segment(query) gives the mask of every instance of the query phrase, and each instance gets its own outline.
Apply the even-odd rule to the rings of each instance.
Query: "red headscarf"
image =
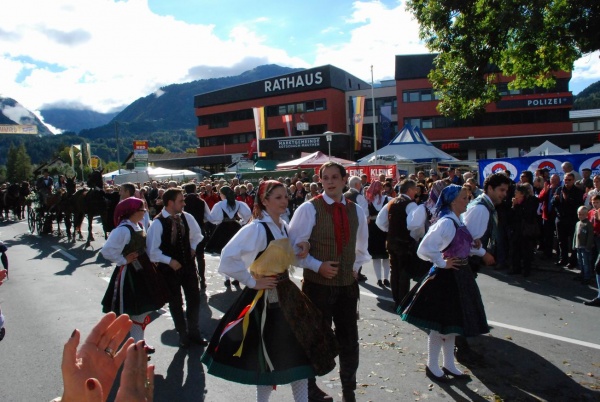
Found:
[[[119,202],[115,209],[114,218],[114,225],[118,226],[122,220],[126,219],[133,215],[137,211],[144,207],[143,201],[137,198],[133,197],[129,197]]]

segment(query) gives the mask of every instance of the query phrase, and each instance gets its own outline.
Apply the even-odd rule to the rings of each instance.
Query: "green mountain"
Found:
[[[600,109],[600,81],[592,84],[578,94],[574,98],[573,110],[598,109]]]

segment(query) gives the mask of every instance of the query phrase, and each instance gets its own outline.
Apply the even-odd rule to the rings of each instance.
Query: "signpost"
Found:
[[[148,140],[135,140],[133,143],[134,157],[133,155],[134,167],[135,170],[146,170],[148,167]]]

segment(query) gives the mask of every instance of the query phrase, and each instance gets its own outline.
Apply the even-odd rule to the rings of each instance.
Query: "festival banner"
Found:
[[[254,118],[255,122],[257,143],[256,149],[259,157],[266,156],[266,152],[261,154],[260,149],[260,140],[266,138],[266,130],[265,111],[265,107],[254,107],[253,110]]]
[[[353,122],[355,139],[354,148],[355,151],[360,151],[362,144],[362,135],[364,111],[365,96],[357,96],[352,98],[353,108]]]
[[[397,181],[398,177],[398,172],[397,165],[392,164],[390,165],[375,165],[355,166],[345,167],[349,177],[350,176],[357,176],[359,177],[363,174],[367,174],[369,183],[375,180],[379,180],[379,176],[383,173],[386,177],[390,177]]]
[[[536,169],[547,169],[551,175],[558,174],[562,182],[564,175],[561,166],[563,162],[571,162],[575,171],[581,174],[582,168],[588,168],[592,170],[592,177],[600,174],[600,153],[594,154],[569,154],[538,156],[492,159],[478,160],[479,176],[480,187],[488,175],[508,170],[511,174],[511,178],[515,181],[519,181],[520,173],[526,170],[535,173]]]
[[[292,119],[292,115],[284,115],[283,117],[282,115],[282,120],[286,126],[284,129],[285,129],[285,135],[286,137],[290,137],[292,136],[291,125]]]

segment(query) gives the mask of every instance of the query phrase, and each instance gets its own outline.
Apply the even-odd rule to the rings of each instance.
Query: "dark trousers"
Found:
[[[340,367],[340,378],[343,391],[354,391],[356,387],[356,374],[359,363],[359,351],[357,317],[357,311],[359,294],[358,283],[356,282],[348,286],[328,286],[306,281],[303,282],[302,290],[307,296],[322,313],[324,318],[331,326],[332,322],[335,327],[335,333],[340,349],[339,357]],[[309,379],[309,386],[315,386],[314,379]]]
[[[555,233],[556,226],[555,222],[555,218],[551,218],[553,219],[543,220],[542,233],[543,238],[544,254],[548,258],[552,257],[553,253]]]
[[[576,224],[576,221],[568,220],[557,218],[556,221],[556,228],[558,240],[560,261],[561,260],[566,263],[577,264],[577,257],[575,252],[573,252],[572,247],[573,238]],[[571,254],[569,257],[569,252]]]
[[[201,286],[205,286],[206,282],[205,273],[206,267],[204,251],[205,251],[205,240],[201,241],[196,248],[196,260],[198,271],[199,278]]]
[[[199,322],[200,294],[197,270],[194,263],[190,266],[185,266],[176,272],[166,264],[159,264],[159,268],[165,279],[169,293],[169,309],[175,325],[175,328],[180,335],[185,335],[189,333],[199,333]],[[186,313],[184,318],[183,308],[182,287],[186,303]]]
[[[400,305],[403,299],[408,293],[410,289],[411,271],[411,264],[415,263],[415,259],[412,253],[405,251],[397,252],[399,251],[388,250],[390,262],[390,282],[394,304],[394,311]]]
[[[512,243],[512,271],[516,273],[521,272],[528,274],[530,273],[534,255],[535,243],[534,237],[514,236]]]

